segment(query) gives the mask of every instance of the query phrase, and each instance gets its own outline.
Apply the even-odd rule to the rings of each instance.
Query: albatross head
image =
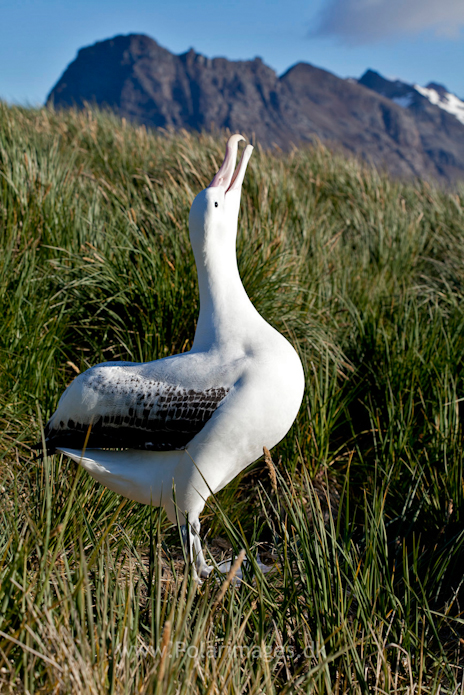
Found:
[[[198,194],[192,203],[189,218],[190,237],[194,251],[200,251],[204,252],[207,247],[231,241],[234,245],[237,231],[237,225],[240,203],[241,189],[247,165],[253,150],[252,145],[247,145],[243,152],[240,162],[235,171],[235,167],[239,142],[246,139],[238,134],[233,134],[227,144],[225,159],[209,186]]]

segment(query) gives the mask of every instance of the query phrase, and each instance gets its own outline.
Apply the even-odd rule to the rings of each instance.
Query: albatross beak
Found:
[[[239,190],[242,184],[249,159],[253,150],[253,146],[248,145],[243,152],[239,165],[234,173],[235,166],[238,148],[238,143],[245,138],[239,134],[233,134],[230,138],[227,144],[225,157],[223,163],[211,182],[208,187],[216,187],[221,186],[225,188],[226,192],[233,190]]]

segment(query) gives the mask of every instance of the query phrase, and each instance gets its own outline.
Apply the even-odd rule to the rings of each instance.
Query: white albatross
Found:
[[[304,377],[300,358],[288,341],[264,320],[249,300],[239,276],[236,255],[236,238],[242,183],[253,146],[247,145],[234,174],[238,143],[245,138],[237,134],[229,138],[224,162],[208,187],[197,195],[191,207],[189,218],[190,237],[197,268],[200,297],[200,312],[192,350],[147,363],[108,362],[94,366],[75,378],[62,395],[57,409],[44,429],[47,452],[59,451],[79,463],[99,482],[119,494],[145,504],[164,507],[171,522],[176,523],[176,507],[189,557],[200,577],[207,577],[211,569],[205,562],[201,546],[199,516],[209,495],[222,489],[241,471],[262,455],[264,445],[270,450],[285,436],[297,416],[304,390]],[[83,450],[88,435],[87,449]]]

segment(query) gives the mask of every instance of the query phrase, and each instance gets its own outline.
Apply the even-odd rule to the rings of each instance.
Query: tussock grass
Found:
[[[220,135],[158,132],[133,127],[107,113],[19,109],[0,105],[0,318],[0,684],[2,692],[23,693],[363,693],[462,692],[464,631],[462,610],[464,553],[462,431],[464,335],[464,277],[463,190],[445,192],[422,182],[404,184],[320,147],[284,155],[255,150],[244,185],[238,247],[239,263],[246,290],[261,313],[299,348],[308,382],[302,409],[292,431],[272,454],[274,463],[259,461],[210,502],[203,516],[209,550],[218,558],[218,546],[247,551],[244,584],[224,586],[216,574],[198,588],[183,565],[178,531],[157,511],[124,500],[102,488],[70,462],[57,456],[34,462],[30,448],[72,376],[101,360],[150,360],[190,348],[198,310],[196,275],[188,237],[188,211],[193,198],[211,179],[222,158],[225,138]],[[258,548],[272,571],[263,575],[255,561]]]

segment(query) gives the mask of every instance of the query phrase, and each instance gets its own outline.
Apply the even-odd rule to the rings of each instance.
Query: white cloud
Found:
[[[459,39],[461,29],[464,25],[464,0],[329,0],[328,4],[319,17],[319,22],[315,29],[308,32],[311,37],[335,36],[350,44],[368,43],[395,36],[416,34],[426,30],[431,30],[438,36]]]

